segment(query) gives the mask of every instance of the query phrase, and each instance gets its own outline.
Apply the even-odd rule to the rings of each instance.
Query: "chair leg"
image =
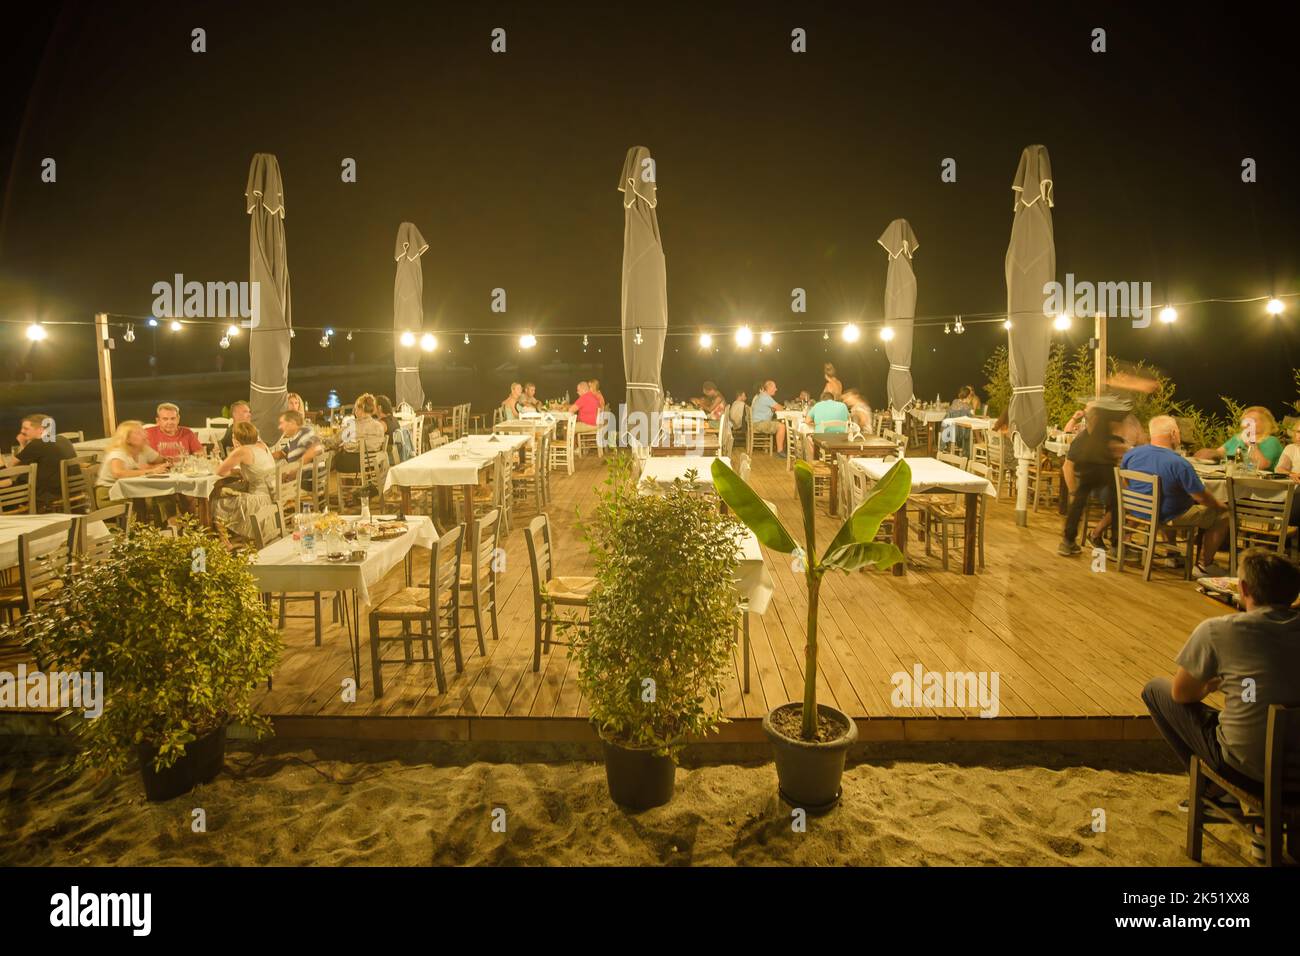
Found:
[[[431,627],[432,632],[433,658],[436,680],[439,693],[446,693],[447,687],[446,678],[443,663],[437,610],[436,606],[431,609],[431,617],[421,621],[421,632],[427,634]],[[428,657],[428,641],[425,641],[426,655]]]
[[[542,610],[540,606],[535,606],[535,618],[533,660],[532,670],[536,673],[540,670],[540,663],[542,646],[543,616]]]
[[[1203,842],[1203,809],[1202,802],[1205,789],[1205,779],[1201,772],[1201,765],[1198,757],[1194,756],[1190,759],[1188,822],[1187,837],[1185,850],[1188,857],[1194,861],[1200,862],[1202,858]]]
[[[750,694],[750,625],[747,609],[743,614],[743,693]]]
[[[370,651],[372,667],[372,676],[375,698],[382,697],[384,692],[381,670],[379,647],[379,624],[376,613],[372,613],[369,617],[370,637]]]
[[[477,579],[473,587],[473,609],[475,624],[481,655],[486,657],[486,643],[485,643],[481,608],[482,604],[482,590]]]
[[[1143,578],[1145,582],[1150,580],[1155,549],[1155,536],[1156,532],[1153,530],[1147,534],[1146,549],[1144,553]]]
[[[313,618],[314,638],[315,646],[320,648],[322,635],[322,621],[321,592],[314,592],[313,597]]]
[[[496,572],[492,570],[489,574],[489,585],[488,589],[491,601],[490,612],[491,630],[493,642],[499,640],[499,633],[497,621],[497,603]]]

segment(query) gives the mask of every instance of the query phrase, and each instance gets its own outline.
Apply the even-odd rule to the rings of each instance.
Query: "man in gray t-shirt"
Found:
[[[1300,611],[1292,607],[1300,593],[1300,568],[1276,553],[1250,551],[1241,557],[1239,586],[1246,612],[1205,620],[1195,629],[1176,659],[1178,669],[1173,678],[1155,678],[1141,694],[1159,730],[1186,767],[1193,752],[1218,772],[1259,783],[1263,781],[1268,710],[1270,704],[1300,705]],[[1284,774],[1285,789],[1300,789],[1300,750],[1292,749]],[[1202,699],[1216,690],[1222,690],[1226,704],[1222,712],[1206,706]]]

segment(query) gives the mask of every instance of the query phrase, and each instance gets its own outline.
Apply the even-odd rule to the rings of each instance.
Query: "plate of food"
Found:
[[[1196,582],[1199,590],[1207,596],[1226,604],[1236,607],[1241,606],[1241,598],[1238,577],[1214,576],[1197,578]]]
[[[379,541],[392,540],[400,537],[409,531],[406,522],[380,522],[375,527],[371,535],[371,541]]]

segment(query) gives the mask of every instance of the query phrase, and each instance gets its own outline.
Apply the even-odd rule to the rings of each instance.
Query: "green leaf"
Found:
[[[735,471],[719,458],[715,458],[712,464],[712,475],[715,487],[722,499],[735,514],[757,537],[762,544],[781,553],[792,553],[797,545],[780,521],[766,504]]]
[[[801,501],[804,522],[805,536],[806,563],[809,568],[815,567],[818,563],[815,556],[815,505],[814,478],[810,464],[806,461],[798,460],[794,467],[795,484]]]
[[[879,569],[885,569],[903,562],[904,556],[899,548],[891,543],[871,542],[849,544],[829,552],[823,560],[823,566],[848,571],[856,570],[870,564]]]
[[[911,470],[905,459],[899,459],[875,485],[841,527],[823,556],[823,562],[831,562],[834,554],[849,545],[873,541],[883,520],[897,511],[906,501],[911,489]]]

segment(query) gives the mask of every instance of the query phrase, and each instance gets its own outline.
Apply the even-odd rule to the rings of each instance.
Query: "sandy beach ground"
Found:
[[[227,753],[226,770],[211,784],[166,804],[147,804],[136,773],[105,779],[59,772],[67,757],[6,746],[0,752],[0,863],[11,865],[934,865],[1191,866],[1183,854],[1186,816],[1178,811],[1186,780],[1153,743],[1062,754],[1059,749],[934,745],[871,754],[847,768],[842,806],[795,833],[790,809],[777,798],[774,766],[754,761],[678,768],[676,798],[665,807],[633,815],[609,801],[602,763],[550,754],[502,752],[468,763],[463,751],[430,745],[383,750],[371,746],[241,745]],[[1207,863],[1232,863],[1222,851],[1207,845]],[[194,809],[205,811],[207,831],[193,832]]]

